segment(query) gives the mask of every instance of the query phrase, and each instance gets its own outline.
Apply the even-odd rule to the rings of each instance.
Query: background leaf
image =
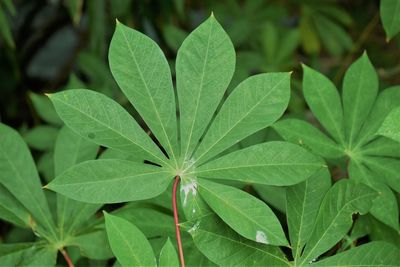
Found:
[[[162,267],[179,267],[180,265],[178,256],[176,251],[169,238],[168,238],[163,247],[160,253],[159,260],[159,266]]]
[[[400,32],[400,5],[399,1],[393,0],[381,0],[380,3],[380,13],[383,26],[385,30],[387,36],[387,40],[389,40],[393,37],[399,32]]]

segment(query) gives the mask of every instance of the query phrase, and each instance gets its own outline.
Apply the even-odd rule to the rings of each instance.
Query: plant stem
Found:
[[[180,232],[179,221],[177,205],[177,195],[176,193],[178,185],[180,181],[180,177],[176,175],[173,186],[172,203],[173,207],[174,219],[176,235],[176,239],[178,247],[178,251],[180,260],[181,267],[185,267],[184,256],[183,252],[181,239]]]
[[[63,255],[65,260],[66,260],[68,267],[74,267],[74,265],[69,256],[67,252],[63,249],[60,250],[60,251],[62,255]]]

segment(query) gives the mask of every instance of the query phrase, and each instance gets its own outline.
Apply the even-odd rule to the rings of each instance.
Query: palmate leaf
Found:
[[[355,213],[366,214],[372,206],[372,202],[377,195],[377,192],[365,185],[357,183],[351,180],[340,180],[339,182],[335,183],[325,196],[319,210],[315,225],[303,252],[300,265],[313,261],[319,256],[335,245],[348,231],[351,227],[352,223],[352,215]]]
[[[162,193],[166,189],[173,178],[167,170],[156,166],[115,159],[106,159],[102,160],[86,161],[75,166],[62,173],[58,178],[49,183],[46,187],[71,198],[78,201],[97,204],[108,203],[115,203],[147,199],[154,197]]]
[[[385,242],[375,241],[349,250],[330,257],[319,262],[312,264],[312,266],[346,267],[373,266],[397,266],[400,261],[400,250],[394,246],[390,244]]]
[[[157,266],[154,253],[148,241],[141,231],[137,227],[125,220],[116,216],[105,213],[105,220],[107,232],[111,248],[117,258],[119,263],[123,266],[129,267],[130,266]]]
[[[177,147],[177,128],[175,98],[172,83],[171,72],[167,61],[161,50],[154,41],[145,35],[118,22],[110,45],[109,56],[110,67],[114,77],[120,87],[131,103],[136,109],[154,134],[172,158],[176,159]]]
[[[181,157],[185,160],[189,160],[193,151],[204,131],[223,96],[233,75],[235,67],[235,51],[232,43],[229,37],[212,14],[211,16],[188,36],[184,41],[177,54],[176,63],[176,79],[180,113],[181,143]]]
[[[239,234],[251,240],[261,243],[282,246],[287,246],[288,244],[280,222],[272,211],[265,203],[253,196],[245,192],[230,186],[222,185],[199,178],[198,182],[199,188],[199,192],[208,204],[218,215],[226,223]]]
[[[288,143],[278,141],[274,141],[252,146],[229,154],[198,167],[195,172],[199,177],[235,180],[250,183],[281,186],[284,185],[292,185],[300,182],[308,178],[319,169],[326,167],[320,159],[299,146]]]
[[[211,214],[198,219],[197,221],[184,223],[182,227],[187,230],[192,237],[197,248],[209,259],[220,266],[291,266],[282,252],[278,247],[266,245],[248,240],[240,236],[224,224],[216,215]]]
[[[0,183],[25,207],[32,217],[31,227],[35,229],[38,223],[39,227],[37,231],[44,236],[51,239],[55,239],[56,237],[54,224],[47,201],[41,187],[40,179],[37,172],[34,162],[27,146],[20,135],[13,129],[5,125],[0,123],[0,135],[1,139],[0,146]],[[43,227],[45,231],[40,230]]]

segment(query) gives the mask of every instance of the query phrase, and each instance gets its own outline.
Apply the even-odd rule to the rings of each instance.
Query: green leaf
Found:
[[[286,214],[286,187],[277,186],[273,186],[257,184],[258,185],[253,185],[253,188],[257,193],[260,197],[260,198],[266,202],[271,206],[275,208],[284,214]]]
[[[379,83],[377,74],[366,53],[364,53],[361,57],[354,62],[348,69],[344,77],[343,84],[343,91],[342,95],[343,101],[344,122],[346,134],[346,139],[348,143],[348,147],[351,148],[356,145],[359,132],[373,106],[378,93],[378,89]]]
[[[106,227],[110,245],[112,250],[119,262],[123,266],[156,266],[156,260],[152,249],[148,241],[141,231],[134,225],[123,219],[113,215],[108,214],[104,211]]]
[[[26,143],[32,148],[42,151],[49,150],[53,148],[58,133],[58,129],[50,126],[38,126],[31,129],[27,132],[23,136]]]
[[[364,146],[362,148],[361,152],[363,155],[372,156],[387,157],[400,158],[400,142],[397,142],[391,139],[384,137],[378,137]]]
[[[311,264],[314,266],[324,266],[335,267],[344,266],[348,267],[355,266],[353,267],[366,266],[397,266],[400,261],[400,250],[394,246],[388,243],[376,241],[377,242],[371,242],[327,258],[319,262]]]
[[[179,267],[180,265],[178,256],[176,251],[169,238],[168,238],[160,253],[159,260],[159,267]]]
[[[398,107],[389,113],[389,114],[385,119],[382,124],[378,132],[380,134],[387,137],[392,139],[398,142],[400,142],[400,107]]]
[[[315,223],[320,205],[324,196],[331,186],[330,175],[329,171],[325,167],[303,182],[287,188],[286,195],[286,206],[288,225],[293,257],[296,264],[299,259],[303,248],[307,242],[314,228]]]
[[[55,248],[44,243],[37,242],[35,243],[28,243],[6,244],[0,244],[0,265],[4,267],[25,266],[36,266],[51,267],[56,265],[57,250]]]
[[[33,221],[31,227],[35,228],[35,221],[46,229],[46,233],[41,231],[40,235],[44,235],[48,238],[56,238],[56,235],[54,231],[54,226],[47,201],[41,187],[40,179],[37,172],[33,159],[27,146],[20,135],[13,129],[4,124],[0,124],[0,134],[1,138],[0,147],[0,183],[33,215]],[[50,233],[51,237],[47,236]]]
[[[30,215],[24,206],[7,190],[4,186],[0,184],[0,218],[4,220],[12,223],[21,227],[25,227],[29,226],[29,221]]]
[[[235,51],[232,43],[229,37],[212,14],[211,17],[204,22],[189,35],[184,41],[178,52],[176,60],[176,80],[180,111],[181,145],[181,155],[184,161],[190,159],[193,151],[215,111],[233,75],[235,67]]]
[[[149,238],[155,238],[161,236],[175,236],[175,230],[173,217],[169,214],[167,214],[158,210],[159,206],[142,207],[138,207],[136,202],[126,205],[122,208],[117,210],[113,214],[130,222],[136,225],[145,236]],[[161,220],[164,223],[160,223]]]
[[[400,171],[400,167],[399,160],[394,158],[384,157],[364,156],[362,159],[364,164],[372,171],[374,179],[378,182],[385,182],[392,187],[395,191],[400,192],[400,182],[399,184],[400,177],[399,175]]]
[[[93,91],[81,89],[69,90],[54,94],[49,96],[55,106],[57,112],[65,123],[69,127],[78,134],[92,142],[97,144],[135,154],[140,154],[150,159],[160,162],[165,162],[166,159],[160,150],[152,141],[127,111],[122,108],[117,102],[99,93]]]
[[[211,209],[203,199],[197,192],[198,189],[197,178],[193,176],[186,176],[181,177],[180,186],[180,192],[181,206],[183,210],[185,217],[188,221],[190,220],[194,220],[198,218],[206,215],[210,213]]]
[[[177,128],[175,99],[171,76],[171,72],[167,61],[163,53],[154,41],[145,35],[122,24],[117,21],[116,29],[111,42],[109,52],[109,59],[111,71],[116,81],[131,103],[139,113],[156,137],[167,151],[170,157],[176,159],[177,141]]]
[[[396,34],[400,32],[400,2],[396,0],[381,0],[380,5],[380,13],[383,26],[387,36],[387,40],[389,40],[395,36]]]
[[[78,201],[97,204],[110,203],[114,203],[147,199],[154,197],[164,192],[173,177],[164,169],[156,166],[115,159],[106,159],[102,160],[86,161],[68,169],[46,186],[48,188]]]
[[[29,95],[35,110],[41,119],[50,124],[57,125],[62,125],[63,123],[62,121],[56,112],[54,107],[50,100],[46,96],[30,92]]]
[[[93,231],[81,233],[80,234],[70,238],[68,240],[67,246],[75,246],[79,248],[81,254],[86,257],[92,259],[100,260],[104,260],[112,258],[113,254],[110,247],[106,231],[104,225],[102,224],[101,228]]]
[[[183,223],[182,227],[187,230],[192,237],[197,248],[209,259],[220,266],[290,266],[283,253],[278,247],[270,246],[245,239],[228,227],[215,215],[212,214],[201,218],[194,223],[192,222]]]
[[[270,74],[261,74],[253,76],[240,83],[237,87],[224,103],[221,109],[203,139],[193,157],[200,164],[204,162],[250,135],[270,125],[278,119],[283,113],[286,108],[289,101],[290,91],[290,73],[272,73]]]
[[[286,140],[293,143],[298,144],[310,149],[312,152],[325,158],[341,158],[344,154],[343,149],[335,142],[324,134],[318,129],[309,123],[301,120],[295,119],[287,119],[276,122],[272,127]]]
[[[199,188],[199,192],[208,204],[218,215],[226,223],[234,230],[242,236],[259,243],[281,246],[287,246],[288,244],[280,222],[272,211],[265,203],[253,196],[241,190],[232,187],[211,182],[201,179],[198,180]]]
[[[207,178],[235,180],[250,183],[272,185],[282,186],[295,184],[305,180],[313,174],[319,169],[324,167],[324,163],[318,158],[299,146],[290,143],[275,141],[252,146],[229,154],[198,167],[195,172],[197,176]]]
[[[394,86],[384,90],[379,94],[371,111],[366,121],[369,122],[364,124],[357,139],[358,143],[361,145],[367,144],[376,137],[377,132],[382,123],[387,116],[392,110],[400,105],[400,86]]]
[[[376,179],[378,176],[374,173],[367,167],[363,164],[357,161],[352,159],[349,166],[349,174],[351,179],[354,179],[365,183],[376,190],[378,192],[378,196],[374,199],[373,204],[371,208],[370,213],[376,218],[387,225],[398,231],[399,229],[399,213],[397,200],[395,195],[387,185],[385,185],[384,181],[380,181]]]
[[[343,112],[339,94],[335,86],[330,80],[320,73],[304,65],[303,66],[303,91],[306,102],[317,119],[325,128],[334,139],[336,141],[340,144],[344,144]]]
[[[347,179],[342,179],[331,188],[325,196],[319,210],[314,229],[307,243],[302,256],[300,265],[312,261],[335,245],[348,231],[353,223],[352,216],[355,213],[366,214],[372,206],[372,202],[377,195],[375,191],[366,185],[360,184]]]

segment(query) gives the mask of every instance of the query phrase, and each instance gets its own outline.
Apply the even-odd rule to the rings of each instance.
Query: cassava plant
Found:
[[[366,53],[349,68],[343,82],[342,102],[334,85],[321,74],[304,65],[303,89],[306,101],[317,119],[326,130],[326,134],[307,122],[293,119],[277,121],[285,112],[290,98],[290,73],[274,73],[258,74],[247,78],[228,94],[227,90],[235,70],[235,51],[229,37],[212,15],[184,40],[178,51],[175,65],[176,83],[172,79],[170,67],[162,51],[151,38],[118,22],[109,49],[109,65],[115,80],[132,106],[124,107],[103,94],[85,89],[71,89],[48,95],[64,125],[58,134],[54,150],[55,178],[42,189],[31,155],[18,133],[7,126],[0,124],[0,189],[6,193],[0,196],[0,210],[8,211],[1,218],[33,230],[40,237],[33,243],[0,246],[0,266],[55,266],[57,251],[62,253],[69,267],[75,264],[72,247],[77,246],[87,258],[110,259],[109,245],[116,259],[115,266],[396,266],[400,261],[400,248],[385,241],[368,241],[353,223],[369,213],[399,233],[397,198],[392,189],[398,192],[399,141],[398,114],[400,91],[398,87],[387,89],[378,95],[378,79]],[[284,191],[282,213],[268,206],[252,189],[252,185],[274,186]],[[286,141],[272,141],[254,145],[238,150],[233,146],[247,137],[271,125]],[[115,210],[104,211],[104,219],[92,216],[103,204],[130,202]],[[335,177],[333,185],[328,166],[335,168],[344,162],[348,164],[348,173]],[[109,241],[103,244],[104,226]],[[56,211],[51,203],[56,196]]]

